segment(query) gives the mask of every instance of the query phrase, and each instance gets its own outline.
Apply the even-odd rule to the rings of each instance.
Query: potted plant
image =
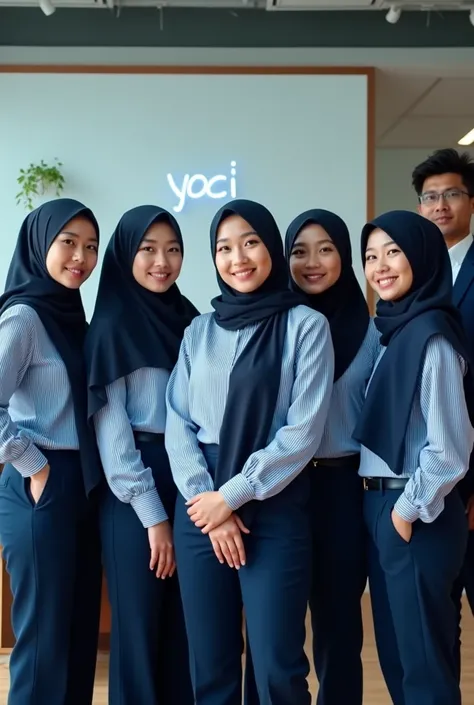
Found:
[[[56,164],[51,166],[41,160],[39,164],[31,163],[27,169],[20,169],[20,174],[17,181],[20,186],[20,190],[16,196],[16,200],[17,204],[23,203],[28,210],[33,210],[33,197],[43,194],[50,189],[54,189],[57,197],[59,197],[64,187],[65,180],[60,170],[62,163],[55,159]]]

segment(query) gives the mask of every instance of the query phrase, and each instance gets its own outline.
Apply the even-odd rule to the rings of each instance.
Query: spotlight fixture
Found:
[[[39,5],[42,11],[46,16],[50,16],[51,15],[57,10],[51,1],[52,0],[39,0]]]
[[[462,146],[468,146],[474,143],[474,129],[472,129],[458,141],[458,144]]]
[[[386,15],[386,21],[391,24],[395,24],[399,21],[401,14],[401,9],[394,5],[391,5]]]

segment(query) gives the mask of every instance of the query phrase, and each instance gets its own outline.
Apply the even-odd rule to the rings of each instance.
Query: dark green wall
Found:
[[[404,12],[398,24],[392,25],[385,22],[385,11],[283,12],[269,12],[262,10],[242,10],[235,13],[225,10],[170,8],[163,11],[164,28],[160,31],[160,13],[154,8],[123,8],[118,18],[109,10],[68,9],[60,8],[50,17],[46,17],[39,8],[18,8],[2,7],[0,11],[0,45],[40,46],[169,47],[436,47],[474,47],[474,27],[470,24],[468,12],[448,12],[444,13]]]

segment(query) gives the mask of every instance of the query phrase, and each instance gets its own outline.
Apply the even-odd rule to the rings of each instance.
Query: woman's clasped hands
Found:
[[[187,513],[195,525],[204,533],[209,535],[215,554],[221,564],[227,563],[231,568],[239,569],[246,564],[245,548],[242,535],[250,532],[237,514],[232,511],[222,494],[218,491],[208,491],[197,495],[186,503],[188,507]]]

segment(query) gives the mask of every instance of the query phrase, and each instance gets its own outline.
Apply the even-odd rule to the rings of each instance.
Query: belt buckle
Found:
[[[313,457],[311,461],[313,465],[313,467],[317,467],[318,465],[318,459],[317,459]]]
[[[367,478],[364,477],[363,480],[363,489],[366,491],[368,491],[369,487],[368,486]]]

